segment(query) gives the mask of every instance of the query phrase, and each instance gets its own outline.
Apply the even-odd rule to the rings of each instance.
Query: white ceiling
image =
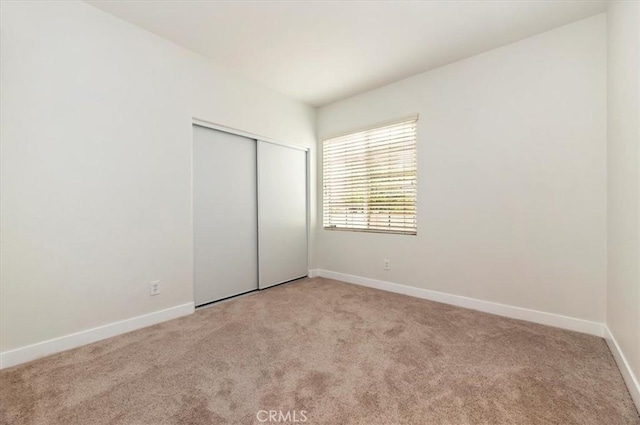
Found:
[[[145,0],[113,1],[89,0],[90,4],[209,58],[219,64],[280,92],[315,106],[319,106],[507,44],[604,11],[607,1],[532,1],[528,0],[494,1],[290,1],[190,1]]]

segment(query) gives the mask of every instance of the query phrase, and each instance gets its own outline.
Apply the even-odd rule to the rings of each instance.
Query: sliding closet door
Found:
[[[193,180],[194,223],[194,260],[195,298],[196,306],[231,296],[257,289],[258,283],[257,267],[257,220],[256,141],[251,139],[194,125]]]
[[[307,246],[306,151],[260,141],[258,141],[258,194],[259,216],[259,287],[264,288],[305,276],[308,272],[307,255]]]

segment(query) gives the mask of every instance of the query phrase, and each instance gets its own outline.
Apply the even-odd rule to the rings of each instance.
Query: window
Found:
[[[330,139],[323,141],[323,218],[324,228],[328,230],[344,230],[417,235],[416,203],[417,195],[417,167],[416,136],[417,118],[405,121]]]

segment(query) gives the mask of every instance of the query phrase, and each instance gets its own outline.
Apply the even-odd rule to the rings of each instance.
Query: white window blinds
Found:
[[[324,228],[330,230],[347,230],[416,235],[417,231],[416,204],[417,196],[417,182],[416,119],[406,121],[325,140],[323,144],[323,216]]]

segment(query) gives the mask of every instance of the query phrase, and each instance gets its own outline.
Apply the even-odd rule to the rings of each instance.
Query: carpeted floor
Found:
[[[640,424],[640,419],[605,342],[599,338],[324,279],[305,279],[204,309],[192,315],[16,367],[0,371],[0,422],[11,424],[235,424],[283,423],[328,424],[394,425],[399,424]],[[283,411],[269,422],[269,411]]]

